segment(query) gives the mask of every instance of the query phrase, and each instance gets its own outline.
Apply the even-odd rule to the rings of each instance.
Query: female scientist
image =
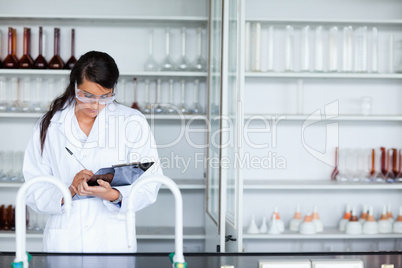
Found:
[[[158,163],[158,156],[154,139],[146,119],[139,111],[126,107],[115,102],[116,86],[119,76],[119,72],[114,59],[104,52],[91,51],[80,57],[71,72],[68,86],[64,93],[53,101],[48,112],[44,115],[36,126],[25,153],[23,171],[26,182],[39,175],[49,174],[69,187],[73,200],[71,215],[68,219],[63,208],[63,200],[61,192],[52,185],[44,183],[34,185],[28,190],[27,203],[35,212],[50,214],[44,231],[43,248],[45,252],[136,252],[135,236],[131,238],[135,246],[128,248],[124,221],[118,220],[113,216],[126,211],[127,200],[131,185],[112,188],[108,182],[98,180],[99,186],[88,186],[87,181],[100,168],[132,162],[156,162],[143,175],[163,175]],[[135,198],[135,208],[139,210],[156,201],[159,184],[148,184]]]

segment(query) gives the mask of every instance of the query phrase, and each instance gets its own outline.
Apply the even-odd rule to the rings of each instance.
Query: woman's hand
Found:
[[[87,195],[94,196],[98,197],[104,200],[112,201],[118,199],[119,195],[120,194],[118,190],[111,188],[110,184],[107,182],[100,179],[96,182],[100,185],[98,186],[88,186],[87,181],[88,181],[90,177],[89,178],[82,180],[80,184],[78,185],[77,190],[77,194],[83,196]]]
[[[72,198],[75,194],[83,195],[78,193],[78,187],[84,180],[85,182],[87,181],[94,175],[92,171],[84,169],[85,170],[82,170],[78,173],[75,176],[69,188],[69,189],[74,191],[74,195],[72,193]]]

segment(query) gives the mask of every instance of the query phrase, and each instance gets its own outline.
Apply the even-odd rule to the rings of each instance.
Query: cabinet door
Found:
[[[209,115],[210,124],[208,158],[207,209],[206,226],[206,251],[218,250],[222,252],[229,251],[241,251],[242,231],[239,203],[241,205],[242,187],[241,174],[236,163],[239,155],[241,126],[241,87],[239,70],[242,70],[239,54],[241,54],[239,43],[240,23],[239,19],[240,15],[239,10],[240,1],[234,0],[223,0],[222,2],[216,1],[211,3],[210,22],[210,40],[209,97]]]

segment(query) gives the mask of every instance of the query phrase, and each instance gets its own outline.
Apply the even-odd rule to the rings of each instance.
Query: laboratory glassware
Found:
[[[183,114],[187,114],[188,112],[188,110],[185,99],[186,96],[185,91],[185,87],[186,85],[185,80],[181,80],[181,94],[180,98],[179,111]]]
[[[333,172],[331,174],[331,180],[334,181],[335,181],[337,176],[338,176],[339,172],[338,165],[339,158],[338,155],[339,147],[336,147],[335,152],[335,166]]]
[[[58,28],[54,28],[54,55],[51,59],[48,64],[49,69],[61,69],[64,67],[64,63],[59,54],[60,52],[60,29]]]
[[[322,26],[318,26],[315,31],[315,69],[314,67],[315,72],[323,72],[324,70],[324,40],[323,31],[324,31]]]
[[[34,65],[34,63],[32,58],[30,55],[30,37],[31,35],[30,28],[24,27],[23,40],[23,56],[20,58],[19,63],[19,68],[24,69],[32,69]]]
[[[386,166],[385,181],[388,182],[395,182],[395,176],[393,170],[393,168],[392,163],[393,165],[392,158],[393,150],[391,149],[385,150],[386,154]]]
[[[77,61],[77,60],[74,55],[75,55],[75,29],[71,29],[71,56],[68,60],[64,66],[64,69],[72,69],[75,64]]]
[[[254,23],[253,26],[252,42],[254,45],[252,52],[253,53],[252,62],[252,71],[255,72],[260,72],[261,70],[261,23]]]
[[[137,78],[133,78],[134,95],[134,99],[132,104],[131,107],[131,108],[139,110],[141,110],[138,104],[137,99]]]
[[[193,97],[193,103],[189,110],[190,113],[193,114],[201,114],[202,112],[202,108],[199,102],[199,81],[197,78],[194,82]]]
[[[338,70],[338,40],[339,34],[338,27],[335,26],[330,28],[329,33],[329,42],[328,46],[329,50],[328,61],[328,71],[331,72],[337,72]]]
[[[152,28],[149,32],[149,54],[147,59],[144,65],[144,70],[147,71],[157,71],[158,69],[158,65],[154,57],[153,52],[153,30]]]
[[[343,43],[342,50],[343,48],[342,55],[342,71],[345,72],[351,72],[352,70],[352,64],[353,60],[352,55],[353,33],[353,29],[352,26],[345,26],[343,29]]]
[[[42,89],[42,79],[41,77],[37,77],[36,79],[35,88],[32,100],[31,106],[31,110],[34,112],[40,112],[44,110],[43,107],[41,99],[43,87]]]
[[[287,27],[286,25],[286,31],[285,50],[285,71],[288,72],[293,72],[294,70],[294,30],[292,26],[288,25]]]
[[[48,64],[46,60],[43,55],[43,45],[44,41],[43,28],[41,27],[39,27],[39,53],[37,57],[34,62],[34,68],[37,69],[46,69],[48,66]]]
[[[166,54],[164,59],[161,64],[160,69],[161,67],[161,71],[173,71],[173,62],[170,55],[170,30],[168,27],[166,30],[166,43],[165,50],[166,48],[165,54]]]
[[[18,112],[20,107],[19,106],[19,82],[17,77],[12,77],[11,80],[11,87],[8,88],[8,95],[7,93],[8,99],[8,105],[7,110],[10,112]]]
[[[165,113],[170,114],[172,114],[177,113],[177,109],[175,105],[173,104],[174,94],[173,96],[174,91],[174,87],[173,83],[174,83],[173,79],[170,79],[169,82],[169,102],[165,110]]]
[[[196,58],[193,63],[191,69],[192,71],[205,72],[207,71],[207,64],[205,59],[203,58],[202,53],[202,28],[200,27],[198,28],[197,29],[197,54]]]
[[[15,34],[16,34],[13,28],[11,27],[9,27],[8,34],[8,54],[4,60],[3,61],[3,68],[7,68],[12,69],[18,68],[18,60],[14,52],[14,42],[16,41]]]
[[[186,55],[186,28],[184,27],[182,27],[181,32],[181,56],[176,64],[175,70],[178,71],[188,71],[190,66],[189,67],[189,62]]]
[[[145,81],[145,100],[144,109],[141,111],[145,114],[150,114],[152,110],[152,106],[149,100],[150,100],[149,82],[149,81],[147,78]]]
[[[6,79],[5,77],[0,77],[0,112],[5,112],[7,109],[7,92],[6,85],[7,87]]]
[[[372,28],[371,39],[371,72],[376,73],[378,72],[378,29],[375,27]]]
[[[31,79],[29,77],[25,77],[22,81],[20,101],[21,111],[24,112],[30,112],[31,98],[30,99],[31,92],[30,87],[31,83]]]
[[[156,114],[160,114],[164,113],[164,109],[161,103],[160,104],[161,96],[161,79],[157,79],[156,82],[155,90],[155,94],[154,113]]]
[[[310,70],[310,26],[308,25],[304,27],[303,27],[301,35],[301,71],[304,72],[309,72]]]
[[[268,58],[267,71],[270,72],[274,71],[274,28],[271,24],[268,28]]]

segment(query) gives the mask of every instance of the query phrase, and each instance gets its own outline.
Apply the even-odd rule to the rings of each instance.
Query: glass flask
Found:
[[[202,29],[200,26],[197,30],[197,54],[196,58],[192,64],[192,68],[191,69],[192,71],[205,72],[207,71],[207,65],[206,61],[202,56]]]
[[[385,178],[386,182],[395,182],[395,177],[393,167],[393,149],[389,149],[387,150],[386,151],[386,171]]]
[[[194,114],[201,114],[202,112],[202,108],[199,102],[199,81],[197,78],[194,82],[193,95],[193,103],[189,110],[189,113]]]
[[[46,60],[43,55],[43,45],[44,41],[43,28],[41,27],[39,27],[39,53],[37,57],[34,62],[34,68],[37,69],[46,69],[48,66],[48,64]]]
[[[400,183],[401,181],[402,183],[402,149],[399,149],[398,152],[398,167],[399,173],[396,175],[395,180],[395,181]]]
[[[155,100],[154,113],[156,114],[160,114],[164,113],[164,109],[160,102],[161,96],[161,79],[157,79],[156,81],[155,92]]]
[[[23,42],[23,56],[20,58],[19,63],[19,68],[24,69],[32,69],[34,65],[34,63],[32,58],[30,55],[30,28],[24,27]]]
[[[335,166],[333,172],[331,174],[331,180],[334,181],[335,181],[337,176],[338,176],[339,172],[338,165],[339,158],[338,156],[338,152],[339,148],[337,147],[336,146],[335,153]]]
[[[31,110],[34,112],[40,112],[44,111],[44,108],[41,99],[43,89],[42,82],[42,77],[37,77],[36,80],[35,90],[33,96],[33,100],[31,106]]]
[[[17,77],[12,77],[11,80],[11,87],[8,88],[8,95],[7,93],[8,104],[7,111],[10,112],[18,112],[20,111],[19,102],[19,82]]]
[[[141,110],[138,104],[137,99],[137,78],[133,78],[134,88],[134,98],[131,108],[139,110]]]
[[[75,55],[75,29],[71,29],[71,56],[68,60],[64,66],[64,69],[72,69],[75,64],[77,61],[77,60],[74,55]]]
[[[158,65],[154,57],[153,52],[153,30],[152,28],[149,32],[149,54],[147,59],[144,65],[144,70],[147,71],[157,71],[158,69]]]
[[[145,100],[144,109],[141,111],[145,114],[150,114],[152,110],[152,106],[149,100],[150,100],[149,82],[149,81],[147,78],[145,81]]]
[[[28,77],[24,77],[26,78],[23,78],[22,82],[20,101],[21,111],[24,112],[30,112],[31,100],[30,96],[31,90],[30,91],[31,79]]]
[[[182,27],[181,34],[181,56],[178,61],[175,68],[176,71],[188,71],[190,66],[189,67],[189,62],[186,55],[186,28],[184,27]]]
[[[164,59],[161,64],[160,69],[161,67],[161,71],[173,71],[174,67],[173,66],[173,62],[170,55],[170,30],[168,27],[166,30],[166,44],[165,48],[166,48],[165,54],[166,54]]]
[[[169,114],[173,114],[177,113],[177,108],[174,104],[173,101],[174,103],[174,83],[173,79],[170,79],[169,82],[169,102],[165,110],[165,113]]]
[[[181,80],[181,93],[180,100],[179,109],[182,114],[187,114],[188,112],[188,111],[185,99],[186,99],[185,90],[185,80]]]
[[[285,53],[285,71],[288,72],[293,72],[294,70],[294,30],[292,26],[288,25],[287,27],[286,25],[286,34]]]
[[[6,78],[4,77],[0,77],[0,112],[5,112],[7,109],[7,90],[6,85],[7,87]]]
[[[49,69],[63,69],[64,65],[64,63],[59,54],[60,52],[60,29],[58,28],[54,28],[54,55],[51,59],[48,64]]]
[[[15,38],[16,32],[12,27],[9,27],[8,34],[8,54],[4,60],[3,63],[3,68],[15,69],[18,68],[18,60],[15,54],[15,47],[14,43],[16,42],[16,36]]]

